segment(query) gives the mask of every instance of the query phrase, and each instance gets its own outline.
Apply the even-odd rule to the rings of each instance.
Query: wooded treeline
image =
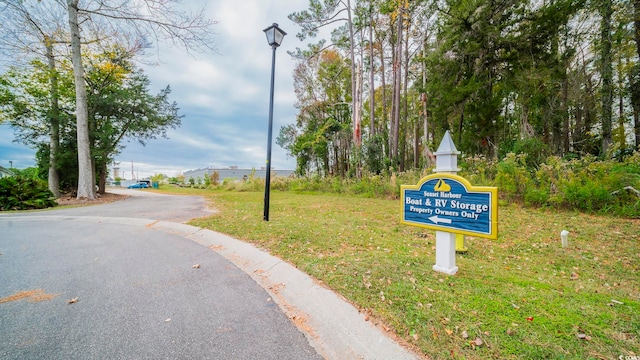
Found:
[[[314,37],[324,27],[333,27],[330,41],[323,40],[290,54],[299,60],[293,74],[299,112],[296,123],[280,129],[277,142],[296,158],[298,172],[340,176],[357,175],[363,170],[374,173],[390,170],[399,171],[428,166],[444,132],[450,130],[458,149],[465,154],[499,158],[510,152],[524,152],[534,156],[557,155],[567,157],[578,157],[587,154],[609,157],[632,152],[640,147],[640,0],[411,0],[310,0],[309,9],[291,14],[289,18],[300,26],[299,39]]]

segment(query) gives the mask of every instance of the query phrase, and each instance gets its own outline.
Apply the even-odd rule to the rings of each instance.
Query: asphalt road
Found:
[[[155,196],[134,197],[104,205],[38,212],[0,214],[0,359],[322,359],[302,333],[276,303],[274,298],[245,272],[215,251],[176,232],[153,226],[159,219],[165,224],[185,222],[189,219],[209,214],[202,199],[197,197]]]
[[[117,188],[109,188],[107,192],[130,196],[124,200],[94,206],[59,209],[53,210],[56,215],[88,216],[117,217],[136,218],[183,223],[192,219],[211,215],[214,210],[208,209],[204,198],[197,196],[172,196],[150,192],[143,189],[137,190],[132,190]]]

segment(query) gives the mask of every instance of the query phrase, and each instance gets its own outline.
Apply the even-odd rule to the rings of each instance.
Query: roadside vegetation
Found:
[[[423,174],[418,172],[386,176],[371,176],[360,181],[325,178],[273,178],[269,223],[262,221],[264,181],[254,177],[243,182],[225,181],[206,190],[186,187],[164,187],[162,191],[206,196],[218,211],[214,216],[192,221],[193,225],[218,231],[252,243],[289,262],[347,298],[368,318],[422,353],[434,359],[541,358],[586,359],[610,359],[640,354],[640,241],[639,199],[632,189],[638,189],[640,158],[637,153],[621,161],[563,160],[553,157],[539,164],[528,165],[526,156],[509,155],[501,162],[491,162],[480,158],[464,159],[461,173],[475,185],[498,185],[501,197],[499,209],[499,238],[495,240],[466,237],[468,252],[457,255],[458,274],[449,276],[431,270],[435,260],[435,233],[431,231],[399,224],[398,188],[403,184],[414,184]],[[569,231],[569,248],[561,248],[560,233],[563,229]]]
[[[0,179],[0,211],[13,210],[19,210],[40,209],[57,206],[53,193],[48,189],[46,181],[38,178],[36,169],[32,168],[23,170],[13,169],[3,169],[3,175]]]
[[[498,186],[501,199],[531,207],[572,210],[595,214],[632,218],[640,218],[640,152],[617,156],[609,160],[604,160],[588,155],[581,158],[564,159],[557,156],[551,156],[544,158],[523,152],[521,153],[509,153],[499,161],[480,156],[468,157],[461,160],[459,174],[477,186]],[[388,199],[398,199],[401,184],[415,184],[422,177],[433,172],[431,168],[424,170],[416,170],[399,173],[389,173],[377,175],[365,174],[361,179],[313,176],[299,177],[278,177],[276,171],[271,183],[272,189],[302,193],[324,193]],[[171,178],[170,182],[183,186],[199,189],[207,189],[212,188],[239,191],[264,191],[264,180],[254,175],[243,181],[237,181],[233,179],[220,179],[218,173],[213,173],[208,178],[186,179],[182,176]]]

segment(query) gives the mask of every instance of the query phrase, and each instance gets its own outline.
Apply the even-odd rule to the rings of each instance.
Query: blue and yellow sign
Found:
[[[498,235],[497,226],[498,222],[497,187],[488,187],[472,186],[465,178],[451,174],[437,173],[422,178],[417,185],[401,185],[401,223],[454,233],[496,239]]]

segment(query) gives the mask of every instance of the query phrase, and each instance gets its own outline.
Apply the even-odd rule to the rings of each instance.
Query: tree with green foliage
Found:
[[[323,175],[339,175],[344,176],[349,169],[349,160],[351,148],[351,122],[349,106],[350,98],[350,74],[349,67],[344,58],[335,50],[327,50],[314,57],[313,61],[301,61],[296,67],[294,74],[294,86],[298,100],[296,106],[300,109],[295,126],[291,125],[281,129],[277,141],[279,145],[288,150],[290,154],[297,158],[297,172],[303,174],[311,170]]]
[[[351,90],[351,108],[352,114],[356,113],[356,109],[359,105],[358,100],[356,81],[357,76],[355,56],[356,46],[352,16],[353,14],[353,8],[351,4],[351,0],[344,1],[336,0],[310,0],[309,9],[293,13],[288,16],[289,19],[300,26],[302,30],[296,35],[301,41],[309,37],[316,37],[320,28],[330,26],[337,22],[344,22],[345,31],[338,30],[334,32],[334,44],[343,43],[347,43],[351,81],[350,92]],[[360,130],[360,118],[355,118],[352,123],[354,128],[352,133],[354,137],[354,142],[359,142]],[[340,35],[344,33],[348,34],[345,42],[345,37]]]
[[[162,0],[150,0],[140,3],[123,3],[118,1],[82,2],[78,0],[66,0],[64,4],[68,14],[69,33],[71,38],[71,54],[73,66],[76,100],[76,126],[79,176],[77,198],[95,199],[94,175],[92,169],[90,129],[84,66],[81,47],[86,33],[79,30],[93,26],[102,27],[104,31],[121,39],[134,39],[143,44],[144,36],[149,33],[158,38],[164,38],[189,50],[215,50],[214,43],[209,39],[210,29],[214,22],[206,18],[203,9],[198,13],[185,13],[176,3]],[[85,16],[86,22],[79,21]]]
[[[610,0],[554,0],[541,3],[528,0],[472,1],[449,0],[437,2],[393,0],[361,0],[352,2],[354,34],[354,43],[335,41],[337,34],[346,34],[345,28],[338,28],[332,35],[333,49],[352,67],[351,51],[363,62],[365,52],[370,57],[369,66],[362,68],[369,76],[369,129],[363,131],[365,144],[382,147],[385,169],[403,170],[421,166],[420,156],[428,155],[429,139],[436,141],[446,130],[451,130],[459,149],[465,153],[502,157],[510,151],[520,151],[535,143],[537,148],[560,156],[609,155],[614,151],[605,151],[615,139],[613,150],[627,148],[630,138],[636,146],[640,138],[640,36],[637,1],[625,2]],[[335,12],[318,1],[311,1],[307,16],[291,15],[302,26],[302,33],[317,31],[318,22],[310,21]],[[320,139],[313,135],[318,128],[298,128],[282,132],[300,139]],[[305,54],[316,54],[329,49],[322,45]],[[311,56],[296,56],[301,61],[315,62]],[[305,151],[301,163],[313,161]],[[364,35],[368,27],[371,31],[367,41]],[[636,57],[630,51],[635,41]],[[376,62],[370,62],[376,52]]]
[[[91,166],[94,180],[97,174],[100,193],[104,193],[107,166],[116,154],[122,149],[124,140],[134,139],[143,144],[159,136],[166,136],[167,129],[179,127],[182,116],[178,114],[177,104],[169,100],[170,90],[169,86],[156,95],[149,94],[149,81],[142,71],[135,68],[131,62],[131,54],[115,49],[90,57],[86,80],[90,93],[88,97],[88,109],[90,116],[90,148],[93,160]],[[38,162],[43,169],[47,168],[49,154],[51,149],[45,141],[49,128],[48,72],[45,65],[39,62],[34,62],[33,67],[27,70],[11,69],[0,78],[0,92],[10,94],[11,101],[0,103],[0,116],[6,118],[17,131],[19,140],[38,149],[37,156]],[[62,182],[65,187],[74,187],[77,182],[77,143],[72,118],[74,106],[73,83],[70,72],[59,73],[60,119],[60,143],[57,158],[57,168],[62,174]]]
[[[49,108],[47,116],[49,123],[49,153],[48,182],[49,188],[56,197],[60,196],[59,188],[60,183],[57,159],[60,142],[60,120],[58,78],[58,63],[64,52],[63,45],[67,42],[63,24],[60,20],[61,11],[56,4],[0,0],[0,6],[5,6],[0,13],[0,49],[6,50],[7,55],[17,57],[24,56],[28,59],[43,61],[47,64],[49,89]]]
[[[7,121],[16,131],[17,139],[25,144],[39,148],[41,144],[46,144],[46,165],[43,169],[43,178],[48,179],[48,186],[56,198],[60,196],[62,162],[64,157],[61,151],[61,138],[72,120],[72,79],[65,73],[55,69],[52,72],[50,64],[46,64],[39,60],[34,60],[26,70],[15,67],[10,68],[0,76],[0,93],[7,94],[0,97],[0,121]]]
[[[123,146],[123,140],[134,139],[142,144],[159,136],[166,137],[167,129],[180,127],[182,116],[178,114],[177,104],[168,100],[172,89],[168,86],[155,96],[149,93],[149,81],[142,71],[135,69],[131,61],[132,54],[119,47],[115,47],[88,60],[87,83],[90,90],[88,99],[89,109],[90,139],[94,172],[98,178],[98,193],[104,193],[108,171],[107,166]]]

